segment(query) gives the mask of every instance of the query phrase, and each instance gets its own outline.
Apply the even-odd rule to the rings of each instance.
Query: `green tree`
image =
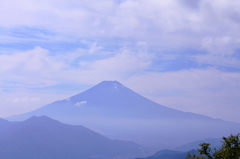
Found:
[[[204,143],[200,144],[201,148],[202,149],[198,149],[200,155],[197,155],[188,153],[187,158],[188,159],[240,159],[240,134],[236,135],[235,136],[231,134],[229,137],[223,137],[222,145],[220,149],[215,149],[217,148],[212,149],[210,148],[210,144],[208,143]]]

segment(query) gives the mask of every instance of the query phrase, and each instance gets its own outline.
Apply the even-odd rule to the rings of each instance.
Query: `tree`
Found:
[[[202,149],[198,149],[200,155],[197,155],[188,153],[187,158],[188,159],[240,159],[240,134],[236,135],[235,136],[231,134],[229,137],[223,137],[222,145],[220,149],[215,149],[217,148],[212,149],[210,148],[210,144],[208,143],[204,143],[200,144],[201,148]]]

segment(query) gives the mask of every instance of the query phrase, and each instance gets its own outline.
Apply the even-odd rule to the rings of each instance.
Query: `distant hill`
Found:
[[[134,158],[137,159],[186,159],[188,152],[191,154],[193,154],[193,153],[197,155],[198,154],[200,153],[196,150],[191,150],[187,152],[183,152],[179,151],[167,150],[167,149],[165,150],[161,150],[154,154],[154,155],[144,158]]]
[[[22,122],[9,122],[0,120],[0,158],[5,159],[80,159],[78,158],[87,159],[111,159],[115,157],[130,158],[137,156],[142,154],[141,146],[135,143],[128,141],[112,140],[101,135],[85,127],[81,126],[64,124],[45,116],[39,117],[32,117]],[[6,124],[1,124],[4,122]]]
[[[221,140],[222,142],[222,138],[207,138],[209,139],[199,140],[185,144],[180,146],[175,149],[175,150],[180,151],[184,151],[182,152],[187,151],[193,149],[200,149],[201,147],[200,148],[199,144],[204,143],[208,143],[212,144],[209,146],[213,148],[217,148],[217,149],[221,147],[222,143]]]
[[[207,138],[215,138],[225,136],[227,136],[232,133],[236,133],[240,132],[240,124],[211,118],[203,115],[180,111],[163,106],[152,101],[138,94],[116,81],[104,81],[81,93],[63,100],[57,101],[33,111],[23,114],[6,118],[7,119],[13,121],[25,120],[31,116],[38,116],[45,115],[65,123],[83,125],[108,137],[114,139],[118,139],[131,140],[147,147],[151,147],[155,150],[166,148],[173,148],[190,142]]]

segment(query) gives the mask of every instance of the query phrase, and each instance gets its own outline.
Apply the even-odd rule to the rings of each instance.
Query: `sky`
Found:
[[[240,9],[240,0],[234,0],[107,0],[12,0],[6,1],[0,0],[0,118],[12,115],[19,114],[33,110],[55,101],[64,99],[81,92],[105,80],[116,80],[138,93],[162,105],[179,110],[201,114],[229,121],[240,122]]]

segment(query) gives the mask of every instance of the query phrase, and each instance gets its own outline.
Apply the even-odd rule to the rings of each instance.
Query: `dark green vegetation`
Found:
[[[202,149],[198,149],[198,150],[200,154],[198,155],[189,153],[187,157],[187,159],[239,159],[240,157],[240,139],[239,141],[240,134],[236,135],[231,135],[228,137],[223,137],[222,146],[220,149],[215,149],[217,148],[212,149],[210,148],[210,144],[208,143],[204,143],[200,144],[201,148]]]
[[[32,117],[22,122],[9,122],[0,118],[0,158],[3,159],[86,159],[90,158],[99,159],[111,159],[115,157],[122,158],[133,158],[137,156],[142,156],[141,146],[135,143],[127,141],[116,140],[112,140],[101,135],[83,126],[77,125],[72,125],[64,124],[45,116],[39,117]]]

